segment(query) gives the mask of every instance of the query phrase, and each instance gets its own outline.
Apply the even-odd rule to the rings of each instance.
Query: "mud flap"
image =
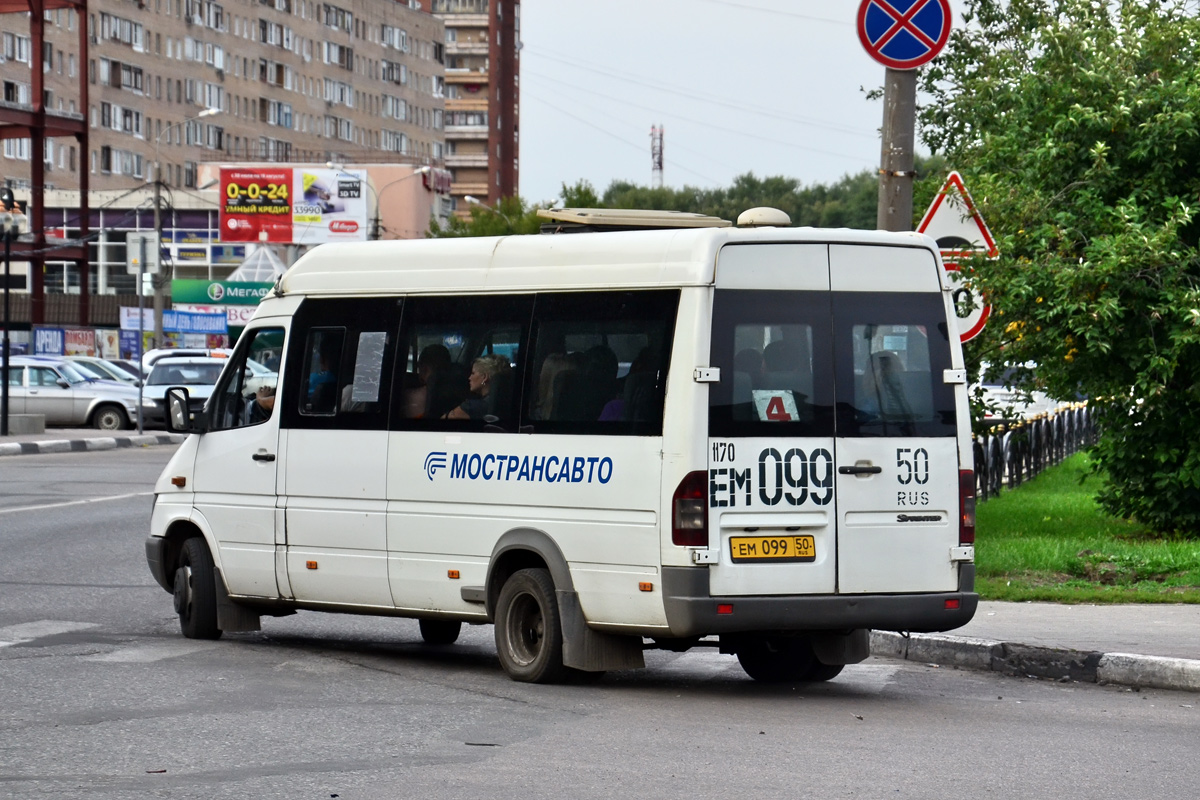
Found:
[[[224,632],[248,632],[261,630],[260,615],[243,605],[234,602],[229,598],[224,581],[219,569],[214,569],[215,574],[217,617],[217,627]]]
[[[557,590],[557,596],[563,635],[563,661],[566,666],[583,671],[594,672],[629,669],[645,668],[641,638],[636,636],[608,634],[590,629],[586,623],[576,593],[572,591]]]
[[[856,664],[866,659],[870,654],[870,629],[856,629],[846,633],[822,632],[813,632],[810,637],[813,650],[818,660],[824,664],[833,665]]]

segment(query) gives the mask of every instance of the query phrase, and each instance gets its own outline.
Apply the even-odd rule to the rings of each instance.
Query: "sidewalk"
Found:
[[[181,443],[186,437],[180,434],[170,434],[163,431],[147,431],[140,435],[133,429],[118,431],[102,431],[90,428],[75,429],[71,428],[49,428],[45,433],[11,435],[0,438],[0,457],[15,455],[108,450],[122,447],[172,445]]]
[[[1200,692],[1200,606],[1155,604],[1070,606],[1048,603],[981,602],[974,618],[966,626],[945,634],[913,634],[907,638],[891,632],[872,632],[872,655],[950,666],[964,667],[1046,678]]]
[[[880,631],[872,632],[871,649],[874,656],[1048,678],[1200,692],[1200,605],[1141,604],[1137,605],[1063,605],[1047,603],[982,602],[970,624],[946,634],[899,634]],[[186,436],[156,431],[138,435],[135,430],[109,432],[90,429],[51,429],[47,433],[0,437],[0,456],[116,449],[122,447],[180,444]]]

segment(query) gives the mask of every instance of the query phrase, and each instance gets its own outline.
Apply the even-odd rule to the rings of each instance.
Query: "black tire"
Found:
[[[562,681],[569,673],[563,662],[563,636],[553,581],[547,569],[530,568],[518,571],[508,578],[500,592],[495,613],[495,641],[502,666],[512,679],[520,682],[553,683]]]
[[[94,411],[92,418],[93,427],[99,430],[120,430],[126,427],[128,423],[125,411],[116,405],[107,404],[101,406]]]
[[[419,619],[420,632],[424,642],[431,645],[450,645],[458,640],[462,626],[460,621],[433,619]]]
[[[174,579],[174,607],[179,617],[181,630],[185,637],[193,639],[219,639],[222,633],[217,624],[217,611],[214,563],[203,538],[194,537],[186,540],[183,545]]]
[[[826,664],[814,659],[813,664],[802,679],[807,682],[822,682],[831,680],[839,675],[843,670],[845,665],[834,665]]]
[[[746,639],[738,648],[737,657],[744,671],[754,680],[767,683],[795,683],[815,680],[809,676],[814,670],[814,665],[824,666],[816,658],[809,643],[804,638],[760,636]]]

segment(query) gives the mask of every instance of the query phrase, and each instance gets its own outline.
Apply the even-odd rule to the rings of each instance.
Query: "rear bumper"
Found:
[[[975,571],[973,563],[960,566],[960,591],[944,593],[881,595],[712,596],[709,592],[709,574],[706,568],[663,567],[662,580],[666,617],[673,636],[686,637],[755,631],[868,629],[920,632],[937,632],[955,629],[969,622],[977,609],[978,595],[973,591]],[[732,613],[717,614],[719,604],[732,606]],[[958,600],[957,608],[947,608],[947,601]]]

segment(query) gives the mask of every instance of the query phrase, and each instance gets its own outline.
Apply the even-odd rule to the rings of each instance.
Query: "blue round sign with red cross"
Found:
[[[858,11],[857,30],[861,43],[871,57],[888,67],[900,70],[915,69],[936,57],[948,39],[951,26],[951,11],[948,0],[863,0]]]

